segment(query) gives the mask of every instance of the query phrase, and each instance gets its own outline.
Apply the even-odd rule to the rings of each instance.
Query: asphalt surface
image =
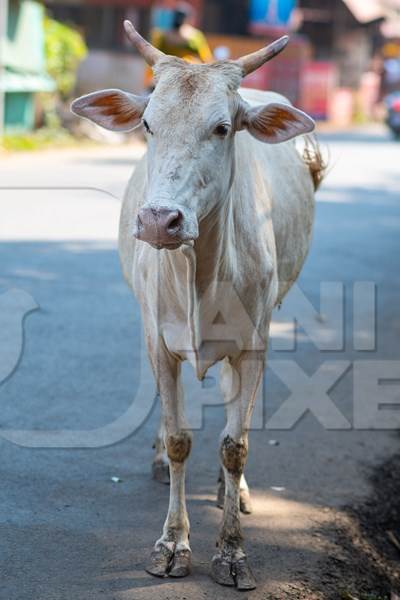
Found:
[[[168,488],[150,480],[152,445],[159,417],[152,380],[143,365],[140,318],[137,304],[122,280],[116,248],[120,196],[142,148],[126,146],[2,157],[0,167],[0,309],[0,356],[3,367],[0,371],[0,480],[0,522],[1,600],[128,600],[204,598],[227,599],[237,592],[215,585],[208,574],[221,513],[214,505],[218,467],[218,437],[224,423],[222,406],[212,406],[199,411],[199,406],[219,399],[213,371],[202,389],[188,374],[187,401],[191,418],[197,428],[188,469],[187,492],[194,566],[192,575],[185,580],[155,579],[144,572],[144,564],[155,540],[159,537],[167,509]],[[275,415],[290,421],[282,408],[295,385],[286,385],[279,376],[287,363],[268,370],[255,421],[258,428],[251,433],[247,478],[253,494],[254,514],[242,518],[247,550],[260,587],[250,595],[253,599],[295,597],[296,585],[310,586],[310,598],[322,555],[330,550],[323,532],[337,509],[368,495],[367,470],[399,449],[395,430],[354,430],[353,360],[399,360],[398,338],[400,329],[398,264],[400,213],[399,147],[380,128],[321,136],[330,148],[331,171],[318,195],[314,241],[298,287],[318,311],[321,282],[340,282],[344,290],[343,349],[320,350],[301,327],[294,351],[282,350],[291,330],[277,311],[270,361],[295,361],[309,377],[323,364],[338,371],[328,393],[349,428],[328,430],[320,424],[330,412],[315,417],[308,413],[290,430],[270,429]],[[353,299],[355,281],[376,283],[376,343],[370,340],[371,328],[363,317],[368,305],[366,287]],[[353,304],[362,316],[357,331],[362,347],[376,346],[374,350],[355,350]],[[323,329],[330,317],[309,317]],[[318,386],[302,387],[318,400]],[[391,424],[398,425],[399,411],[392,410]]]

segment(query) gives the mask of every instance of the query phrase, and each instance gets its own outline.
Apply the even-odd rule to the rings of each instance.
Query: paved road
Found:
[[[221,406],[205,408],[203,428],[196,433],[188,474],[188,505],[192,526],[193,576],[183,581],[153,579],[142,570],[152,544],[159,535],[167,508],[168,488],[152,481],[149,475],[158,410],[156,405],[138,431],[116,443],[99,448],[83,447],[117,440],[132,402],[139,395],[146,409],[152,406],[153,388],[147,372],[141,373],[140,319],[137,306],[121,278],[115,243],[120,195],[141,149],[128,147],[70,151],[2,159],[0,167],[0,251],[1,255],[0,288],[3,318],[14,304],[9,290],[16,289],[20,310],[2,321],[0,357],[3,365],[0,393],[1,412],[0,521],[1,598],[5,600],[133,600],[201,598],[231,598],[232,590],[218,587],[209,579],[209,566],[221,513],[214,506],[218,435],[224,425]],[[272,369],[267,373],[264,398],[260,400],[256,421],[258,429],[252,433],[247,476],[253,492],[254,514],[243,518],[247,547],[260,586],[252,599],[295,597],[298,584],[311,590],[318,576],[319,560],[331,547],[323,532],[341,506],[368,494],[367,469],[399,449],[394,431],[326,430],[314,416],[307,414],[290,430],[270,430],[275,415],[290,421],[283,408],[292,388],[279,378],[279,361],[295,361],[303,371],[293,377],[299,382],[325,364],[325,376],[337,368],[329,394],[348,423],[353,419],[353,368],[334,361],[399,360],[398,337],[400,328],[398,267],[400,208],[399,146],[389,140],[384,132],[376,129],[323,136],[330,146],[332,169],[319,195],[314,243],[298,288],[318,310],[321,281],[344,283],[344,349],[320,351],[302,328],[294,352],[281,350],[290,337],[290,328],[277,311],[270,356]],[[359,320],[353,318],[353,286],[356,281],[377,283],[377,347],[374,351],[354,350],[372,344],[368,319],[368,288],[358,288],[354,300]],[[26,448],[3,439],[15,430],[32,431],[19,436],[21,443],[43,445],[42,432],[67,430],[44,439],[81,446],[76,448]],[[190,406],[218,398],[212,375],[205,390],[191,383]],[[332,315],[328,306],[321,318],[311,315],[308,323],[319,325],[322,343]],[[22,317],[25,312],[23,350],[16,369],[6,342],[12,340],[17,363]],[[324,403],[324,380],[319,389],[314,379],[314,386],[301,384],[311,397]],[[340,297],[340,288],[331,288],[327,299]],[[191,416],[196,422],[200,412],[192,407]],[[117,422],[119,429],[110,430],[106,425]],[[330,418],[322,409],[319,419]],[[400,412],[393,411],[392,424]]]

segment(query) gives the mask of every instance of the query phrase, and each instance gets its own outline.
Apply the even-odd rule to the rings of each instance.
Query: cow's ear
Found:
[[[305,113],[289,105],[278,103],[272,103],[264,106],[252,107],[247,107],[242,118],[242,127],[247,129],[251,135],[263,142],[272,144],[287,141],[297,136],[312,132],[315,127],[315,122]]]
[[[81,97],[72,102],[71,107],[72,112],[79,116],[86,118],[107,129],[114,131],[130,131],[139,125],[143,114],[148,102],[148,98],[135,95],[115,89],[109,89],[89,94]]]

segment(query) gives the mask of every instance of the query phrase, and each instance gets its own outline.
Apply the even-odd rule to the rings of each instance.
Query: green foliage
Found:
[[[51,147],[64,147],[75,143],[74,139],[69,132],[64,129],[60,128],[53,129],[49,128],[42,128],[33,132],[19,133],[10,133],[3,136],[2,142],[0,147],[7,151],[33,151],[41,149],[45,149]]]
[[[76,72],[79,64],[87,54],[87,48],[83,38],[79,32],[60,22],[46,17],[44,22],[45,38],[45,47],[46,65],[47,71],[56,82],[59,95],[64,100],[68,99],[73,90],[76,80]]]

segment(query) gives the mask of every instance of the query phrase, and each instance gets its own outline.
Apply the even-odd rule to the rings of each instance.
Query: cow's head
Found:
[[[153,68],[155,77],[155,89],[149,97],[141,97],[115,89],[100,91],[79,98],[72,103],[72,111],[108,129],[116,131],[129,131],[143,123],[148,141],[148,179],[145,196],[137,217],[135,236],[158,248],[177,249],[182,243],[194,241],[198,236],[199,222],[214,211],[222,198],[226,198],[233,180],[234,162],[233,140],[236,132],[245,129],[261,142],[275,144],[314,130],[314,121],[304,113],[286,104],[275,103],[251,108],[240,96],[238,91],[242,78],[257,69],[284,49],[288,41],[287,35],[259,51],[235,61],[221,61],[207,65],[189,64],[181,59],[163,54],[142,38],[130,22],[125,21],[125,30],[131,42]]]

